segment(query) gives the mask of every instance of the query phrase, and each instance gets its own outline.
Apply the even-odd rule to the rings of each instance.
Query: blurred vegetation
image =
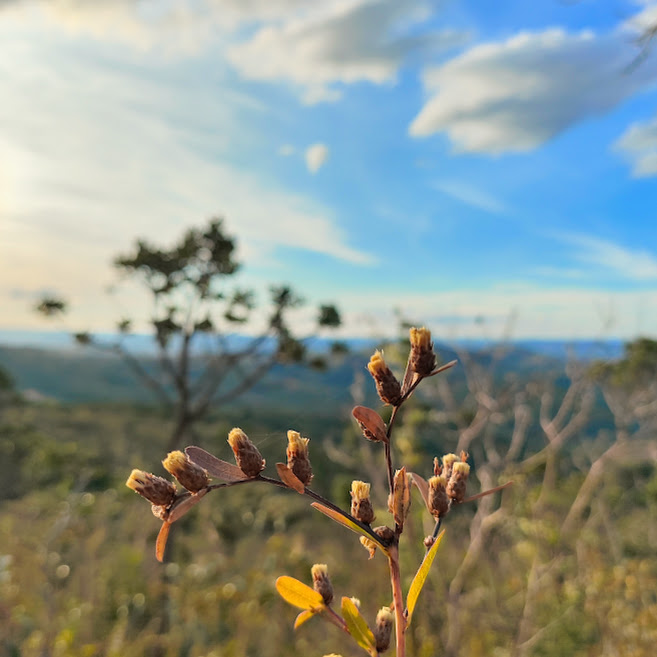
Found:
[[[386,562],[379,554],[371,562],[356,536],[333,525],[295,494],[256,485],[215,492],[173,527],[172,550],[165,565],[155,562],[154,543],[160,523],[123,483],[133,466],[164,474],[159,464],[167,449],[169,419],[156,407],[124,403],[26,402],[12,388],[12,378],[0,372],[0,654],[10,657],[319,657],[331,651],[346,656],[356,654],[347,638],[315,618],[294,634],[294,612],[275,594],[273,582],[282,573],[309,582],[312,563],[328,563],[336,594],[360,597],[364,615],[371,623],[380,605],[390,601]],[[433,456],[466,447],[473,461],[472,493],[512,478],[515,486],[497,495],[456,509],[448,518],[446,536],[421,597],[409,638],[409,653],[418,657],[591,656],[652,657],[657,636],[657,481],[654,452],[656,416],[649,404],[654,377],[638,362],[636,378],[614,378],[621,365],[569,366],[566,370],[498,367],[509,354],[491,352],[485,359],[459,353],[461,373],[437,379],[405,409],[398,428],[397,457],[423,476],[430,475]],[[288,393],[288,407],[245,405],[214,411],[198,423],[196,443],[223,459],[232,460],[225,437],[232,426],[243,426],[270,464],[283,459],[288,427],[311,437],[310,452],[316,476],[312,487],[345,506],[352,478],[372,480],[377,517],[386,519],[381,453],[352,426],[344,399],[326,395],[323,407],[294,407],[294,392]],[[415,491],[408,537],[402,556],[406,588],[423,556],[422,539],[434,526]],[[365,357],[351,378],[350,397],[358,404],[371,393],[370,381],[362,375]],[[631,368],[639,345],[627,348],[625,362]],[[394,347],[385,351],[393,363]],[[639,353],[654,353],[648,344]]]

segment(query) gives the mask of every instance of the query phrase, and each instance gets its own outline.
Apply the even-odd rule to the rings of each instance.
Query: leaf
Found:
[[[292,605],[308,611],[318,611],[323,609],[325,605],[321,594],[293,577],[287,576],[281,576],[276,581],[276,589],[283,599]]]
[[[378,537],[371,534],[355,522],[344,516],[338,512],[317,502],[315,502],[310,505],[336,522],[346,527],[351,530],[364,536],[371,541],[376,542],[379,547],[383,550],[385,554],[388,554],[388,546],[384,545]]]
[[[158,534],[156,542],[156,557],[159,562],[163,562],[166,545],[171,525],[171,523],[167,521],[164,521]]]
[[[428,483],[424,478],[417,474],[411,472],[410,475],[411,479],[418,489],[424,501],[427,508],[429,508],[428,495],[429,487]]]
[[[350,634],[358,644],[360,646],[371,655],[377,655],[375,640],[372,632],[353,601],[347,597],[343,597],[341,607],[342,615],[345,621]]]
[[[172,505],[168,512],[167,521],[172,524],[184,515],[204,497],[207,493],[209,489],[205,488],[196,493],[178,500]]]
[[[430,377],[434,376],[455,366],[458,362],[457,360],[453,360],[441,366],[440,366],[431,372],[428,376]]]
[[[314,616],[316,612],[309,610],[305,610],[300,612],[298,616],[296,617],[294,625],[294,629],[297,629],[304,623]]]
[[[185,448],[185,452],[192,462],[206,470],[212,477],[220,479],[229,483],[243,480],[250,478],[242,472],[240,468],[235,465],[219,459],[201,448],[196,446],[189,446]]]
[[[303,495],[305,491],[305,487],[304,485],[287,465],[282,463],[276,463],[276,467],[280,480],[290,488]]]
[[[411,584],[407,599],[407,627],[410,626],[412,616],[417,600],[426,580],[433,561],[444,534],[444,529],[438,536],[424,558]]]
[[[381,417],[377,412],[364,406],[357,406],[352,410],[352,414],[363,430],[367,431],[373,436],[376,441],[387,442],[388,440],[386,426]]]

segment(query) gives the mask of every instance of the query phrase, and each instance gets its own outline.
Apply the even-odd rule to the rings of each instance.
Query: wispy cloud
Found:
[[[432,183],[432,187],[458,201],[475,208],[489,213],[502,215],[509,212],[507,206],[501,201],[482,189],[466,182],[455,180],[443,180]]]
[[[562,234],[559,239],[576,247],[574,256],[578,261],[596,266],[614,273],[622,279],[638,281],[648,281],[657,280],[657,254],[644,249],[635,249],[622,246],[613,242],[592,236],[575,234]]]
[[[614,145],[615,149],[624,153],[631,161],[633,165],[633,176],[638,177],[648,177],[657,176],[657,116],[649,121],[636,123],[630,126]]]

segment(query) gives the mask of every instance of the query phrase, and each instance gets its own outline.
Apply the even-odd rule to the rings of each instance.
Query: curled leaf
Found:
[[[370,629],[354,603],[349,597],[342,597],[341,611],[349,632],[356,642],[367,652],[371,655],[377,656],[376,644],[373,633]]]
[[[207,488],[199,490],[198,493],[192,494],[187,497],[184,497],[175,502],[168,511],[167,519],[169,523],[173,523],[184,515],[194,506],[207,494],[208,490]]]
[[[295,620],[294,627],[295,631],[297,629],[304,623],[314,616],[316,612],[309,610],[304,610],[298,614]]]
[[[161,527],[157,537],[156,544],[156,558],[159,562],[163,562],[166,545],[170,529],[171,523],[167,521],[164,521]]]
[[[276,588],[279,594],[288,603],[301,609],[314,612],[319,611],[325,608],[325,604],[320,593],[295,578],[288,576],[281,576],[276,581]]]
[[[357,406],[352,410],[352,414],[363,431],[366,438],[376,442],[388,442],[386,426],[381,417],[377,412],[364,406]]]
[[[195,446],[189,446],[185,448],[185,452],[191,461],[203,468],[213,477],[229,483],[244,480],[249,478],[240,468],[235,465],[218,458],[199,447]]]
[[[304,485],[287,465],[282,463],[276,463],[276,467],[280,480],[290,488],[303,495],[305,491],[305,487]]]
[[[407,627],[410,625],[413,613],[417,600],[427,578],[429,571],[438,549],[444,534],[444,529],[438,536],[430,549],[425,556],[411,584],[407,599]]]

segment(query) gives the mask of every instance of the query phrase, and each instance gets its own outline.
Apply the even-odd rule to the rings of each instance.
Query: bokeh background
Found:
[[[310,437],[315,490],[346,506],[351,479],[371,480],[378,519],[387,522],[384,461],[378,446],[365,442],[349,414],[356,403],[382,410],[365,363],[379,347],[398,377],[404,372],[409,325],[431,327],[440,361],[459,360],[455,368],[424,383],[402,411],[395,432],[394,461],[428,478],[434,456],[465,449],[470,453],[472,494],[513,479],[513,488],[454,510],[409,635],[410,654],[421,656],[652,656],[657,635],[657,478],[655,474],[657,406],[657,224],[654,220],[657,131],[655,108],[657,5],[649,0],[516,1],[268,0],[0,0],[0,653],[13,657],[357,655],[345,638],[317,618],[293,633],[294,611],[275,595],[274,580],[284,573],[308,582],[312,563],[327,563],[338,595],[357,596],[370,623],[390,597],[384,559],[369,559],[357,539],[315,512],[298,496],[255,484],[213,493],[175,525],[164,565],[154,559],[158,521],[124,483],[132,467],[163,474],[160,462],[169,450],[194,443],[230,461],[226,436],[233,426],[243,427],[271,465],[283,459],[288,428]],[[402,559],[405,586],[409,585],[434,524],[416,494]]]

